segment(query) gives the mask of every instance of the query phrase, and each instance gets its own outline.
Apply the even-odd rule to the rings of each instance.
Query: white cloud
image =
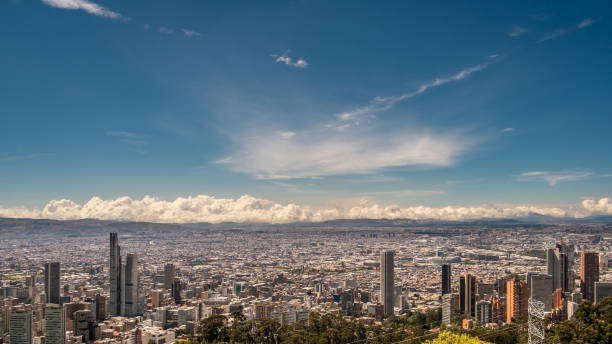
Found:
[[[425,197],[445,194],[445,192],[441,190],[433,189],[401,189],[403,190],[389,191],[383,191],[368,193],[371,195],[381,195],[399,197]]]
[[[86,12],[94,15],[108,18],[113,19],[121,19],[123,18],[120,14],[109,9],[87,0],[42,0],[42,3],[54,7],[63,9],[76,10],[82,10]]]
[[[597,22],[598,21],[594,19],[589,17],[580,22],[577,26],[578,29],[582,29],[590,26]]]
[[[519,176],[519,180],[524,181],[543,181],[547,182],[550,186],[554,186],[559,183],[562,182],[579,181],[592,176],[592,172],[582,171],[568,171],[562,172],[540,171],[532,171],[523,173]]]
[[[479,138],[456,129],[452,131],[437,131],[411,125],[408,129],[396,126],[392,128],[382,128],[355,127],[360,121],[376,119],[376,112],[385,111],[401,101],[411,98],[428,90],[455,81],[459,81],[487,67],[490,61],[461,70],[450,77],[438,78],[421,85],[412,92],[390,97],[376,97],[370,105],[348,112],[335,115],[336,120],[323,126],[318,125],[296,132],[290,131],[280,132],[267,128],[251,133],[239,133],[229,138],[234,142],[231,153],[232,159],[223,164],[235,172],[247,174],[259,179],[284,179],[321,177],[334,175],[367,174],[390,168],[414,166],[427,167],[453,166],[459,156],[473,146]]]
[[[170,34],[174,32],[174,30],[163,26],[162,26],[161,27],[160,26],[158,30],[160,33],[169,34]]]
[[[225,163],[232,171],[248,174],[260,179],[280,179],[320,177],[334,175],[363,174],[370,173],[386,168],[408,166],[448,166],[453,164],[458,155],[464,152],[471,144],[468,139],[454,133],[428,133],[424,130],[412,133],[392,131],[379,132],[371,131],[349,131],[331,134],[327,131],[311,131],[307,130],[288,139],[286,135],[260,133],[253,136],[239,135],[235,138],[237,146],[232,154],[232,160]]]
[[[537,43],[539,43],[553,39],[566,35],[568,33],[567,30],[563,29],[557,29],[552,32],[548,33],[538,40]]]
[[[94,197],[82,205],[66,199],[50,201],[42,210],[21,207],[7,208],[0,206],[0,217],[15,218],[39,218],[63,220],[78,219],[88,219],[155,222],[167,223],[224,222],[262,222],[266,223],[317,222],[338,219],[379,219],[452,220],[519,218],[535,214],[560,218],[581,218],[593,215],[612,215],[612,199],[602,198],[598,200],[586,199],[580,205],[557,207],[526,205],[499,206],[491,205],[431,207],[422,206],[402,207],[395,205],[387,206],[366,202],[350,205],[338,205],[327,207],[315,207],[292,204],[282,204],[245,195],[236,199],[220,199],[204,195],[199,195],[194,197],[180,197],[173,201],[167,201],[148,196],[140,200],[124,197],[108,200]]]
[[[231,162],[232,158],[233,157],[229,156],[214,161],[214,163],[219,164],[227,164]]]
[[[507,30],[506,31],[507,35],[511,37],[517,37],[528,33],[529,31],[528,29],[517,25],[514,25]]]
[[[515,128],[511,127],[506,127],[508,128],[505,128],[501,131],[504,132],[510,132],[515,131]]]
[[[489,65],[489,61],[464,69],[449,77],[439,78],[419,86],[416,90],[396,96],[380,97],[375,97],[369,105],[358,108],[352,111],[343,113],[336,115],[337,121],[327,124],[326,127],[340,131],[343,131],[352,125],[357,125],[365,118],[373,118],[378,113],[386,111],[393,107],[397,103],[414,97],[427,91],[432,88],[438,87],[448,83],[465,79],[474,73],[484,69]],[[491,55],[489,59],[494,59],[499,55]]]
[[[307,61],[303,59],[299,59],[296,61],[292,60],[292,58],[288,56],[289,50],[282,55],[278,56],[279,55],[271,55],[276,58],[275,62],[279,63],[280,62],[285,64],[291,66],[299,68],[305,68],[309,65]]]
[[[181,29],[185,36],[190,37],[196,37],[201,35],[200,33],[192,30],[185,29]]]
[[[111,136],[129,138],[134,138],[139,136],[139,134],[130,132],[122,131],[107,131],[106,134],[107,136]]]
[[[295,132],[287,131],[281,131],[283,132],[279,132],[280,137],[284,139],[289,139],[293,138],[296,134]]]

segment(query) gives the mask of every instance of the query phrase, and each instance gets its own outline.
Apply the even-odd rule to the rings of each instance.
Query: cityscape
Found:
[[[555,1],[271,0],[2,0],[0,8],[0,344],[612,344],[612,0]]]
[[[2,222],[1,298],[0,329],[5,343],[171,343],[197,338],[200,323],[215,314],[229,318],[237,311],[247,319],[269,319],[284,327],[306,321],[312,313],[338,315],[356,320],[366,326],[376,326],[386,319],[433,311],[439,314],[438,324],[469,329],[480,326],[496,332],[527,320],[530,300],[540,301],[549,326],[569,320],[585,300],[595,304],[612,295],[612,240],[609,223],[554,223],[534,224],[517,222],[459,223],[442,225],[395,222],[330,222],[316,226],[300,225],[174,225],[77,221],[73,223],[7,219]],[[114,226],[122,229],[117,232],[107,232]]]

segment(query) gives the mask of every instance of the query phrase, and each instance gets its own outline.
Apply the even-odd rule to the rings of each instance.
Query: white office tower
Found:
[[[492,317],[492,303],[489,301],[483,300],[476,302],[476,316],[477,322],[478,322],[482,325],[486,324],[491,322]]]
[[[121,262],[120,247],[118,244],[118,236],[116,232],[111,232],[110,237],[109,278],[110,282],[110,294],[108,304],[108,313],[112,316],[116,316],[121,314],[121,270]]]
[[[544,310],[549,313],[552,309],[553,297],[553,278],[551,275],[543,274],[531,274],[530,281],[531,287],[529,288],[530,292],[530,297],[544,303]]]
[[[389,316],[394,315],[394,251],[382,251],[380,257],[380,300],[383,306],[383,312],[384,316]]]
[[[567,304],[567,310],[568,320],[571,319],[579,307],[579,303],[574,302],[572,301],[568,301]]]
[[[137,258],[136,254],[131,253],[127,254],[125,264],[122,269],[121,279],[123,283],[121,297],[121,315],[128,317],[135,317],[138,313],[138,279]]]
[[[452,324],[454,320],[454,299],[456,294],[445,294],[443,295],[442,296],[442,322],[446,325],[448,326]]]
[[[32,344],[33,337],[32,336],[32,311],[15,311],[10,314],[9,325],[10,344]]]
[[[54,305],[45,309],[45,344],[66,344],[65,335],[66,331],[65,326],[65,312],[63,308],[56,305]]]

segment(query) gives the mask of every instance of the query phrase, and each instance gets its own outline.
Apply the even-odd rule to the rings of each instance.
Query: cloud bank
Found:
[[[602,198],[598,200],[588,199],[577,205],[562,207],[547,207],[531,205],[498,206],[492,205],[432,207],[419,206],[401,207],[396,205],[386,206],[364,202],[356,206],[315,207],[292,204],[282,204],[245,195],[235,199],[220,199],[205,195],[199,195],[194,197],[180,197],[173,201],[167,201],[148,196],[140,200],[124,197],[108,200],[94,197],[84,204],[80,205],[68,199],[50,201],[42,210],[21,207],[13,208],[0,207],[0,217],[13,218],[40,218],[61,220],[86,219],[157,222],[164,223],[184,223],[207,222],[211,223],[230,222],[253,222],[270,223],[315,222],[338,219],[403,219],[426,220],[455,220],[519,218],[536,214],[561,218],[581,218],[593,215],[612,215],[612,198]]]
[[[57,8],[73,10],[82,10],[90,14],[102,17],[113,19],[123,19],[120,14],[102,6],[90,1],[86,0],[42,0],[42,3]]]

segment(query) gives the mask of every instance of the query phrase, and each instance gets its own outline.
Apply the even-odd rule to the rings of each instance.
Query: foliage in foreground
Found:
[[[407,344],[425,343],[430,344],[459,344],[468,343],[522,344],[527,342],[526,323],[522,323],[496,330],[487,329],[478,326],[471,330],[454,329],[450,333],[440,323],[441,315],[439,310],[431,310],[425,313],[416,313],[388,318],[380,325],[366,326],[360,321],[350,317],[344,317],[340,315],[311,313],[308,320],[289,325],[281,326],[277,321],[266,319],[248,320],[240,313],[233,313],[229,319],[221,315],[214,315],[202,321],[197,330],[196,342],[203,343],[263,343],[274,344],[281,343],[328,344],[351,343],[356,342],[362,344],[383,344],[401,342]],[[612,343],[612,298],[607,298],[596,305],[587,301],[583,302],[574,315],[573,319],[554,326],[547,333],[547,343],[577,343],[581,344],[600,343]],[[436,331],[440,326],[443,330],[439,336]]]
[[[317,344],[348,343],[358,341],[365,344],[376,344],[391,343],[409,338],[421,336],[432,328],[436,328],[440,325],[441,315],[439,310],[433,310],[426,313],[416,313],[406,316],[390,317],[380,326],[366,326],[360,321],[354,318],[333,314],[325,314],[311,313],[308,320],[285,326],[281,326],[277,321],[266,319],[259,319],[246,321],[243,315],[239,313],[233,313],[230,320],[221,315],[214,315],[202,321],[197,330],[197,339],[204,343],[300,343]]]
[[[484,344],[489,343],[479,339],[475,337],[472,337],[466,334],[455,334],[448,331],[443,331],[437,338],[423,342],[426,344]]]
[[[595,305],[589,301],[584,301],[577,310],[572,319],[564,322],[555,326],[547,334],[547,343],[576,343],[580,344],[601,343],[612,343],[612,297],[608,297]]]

